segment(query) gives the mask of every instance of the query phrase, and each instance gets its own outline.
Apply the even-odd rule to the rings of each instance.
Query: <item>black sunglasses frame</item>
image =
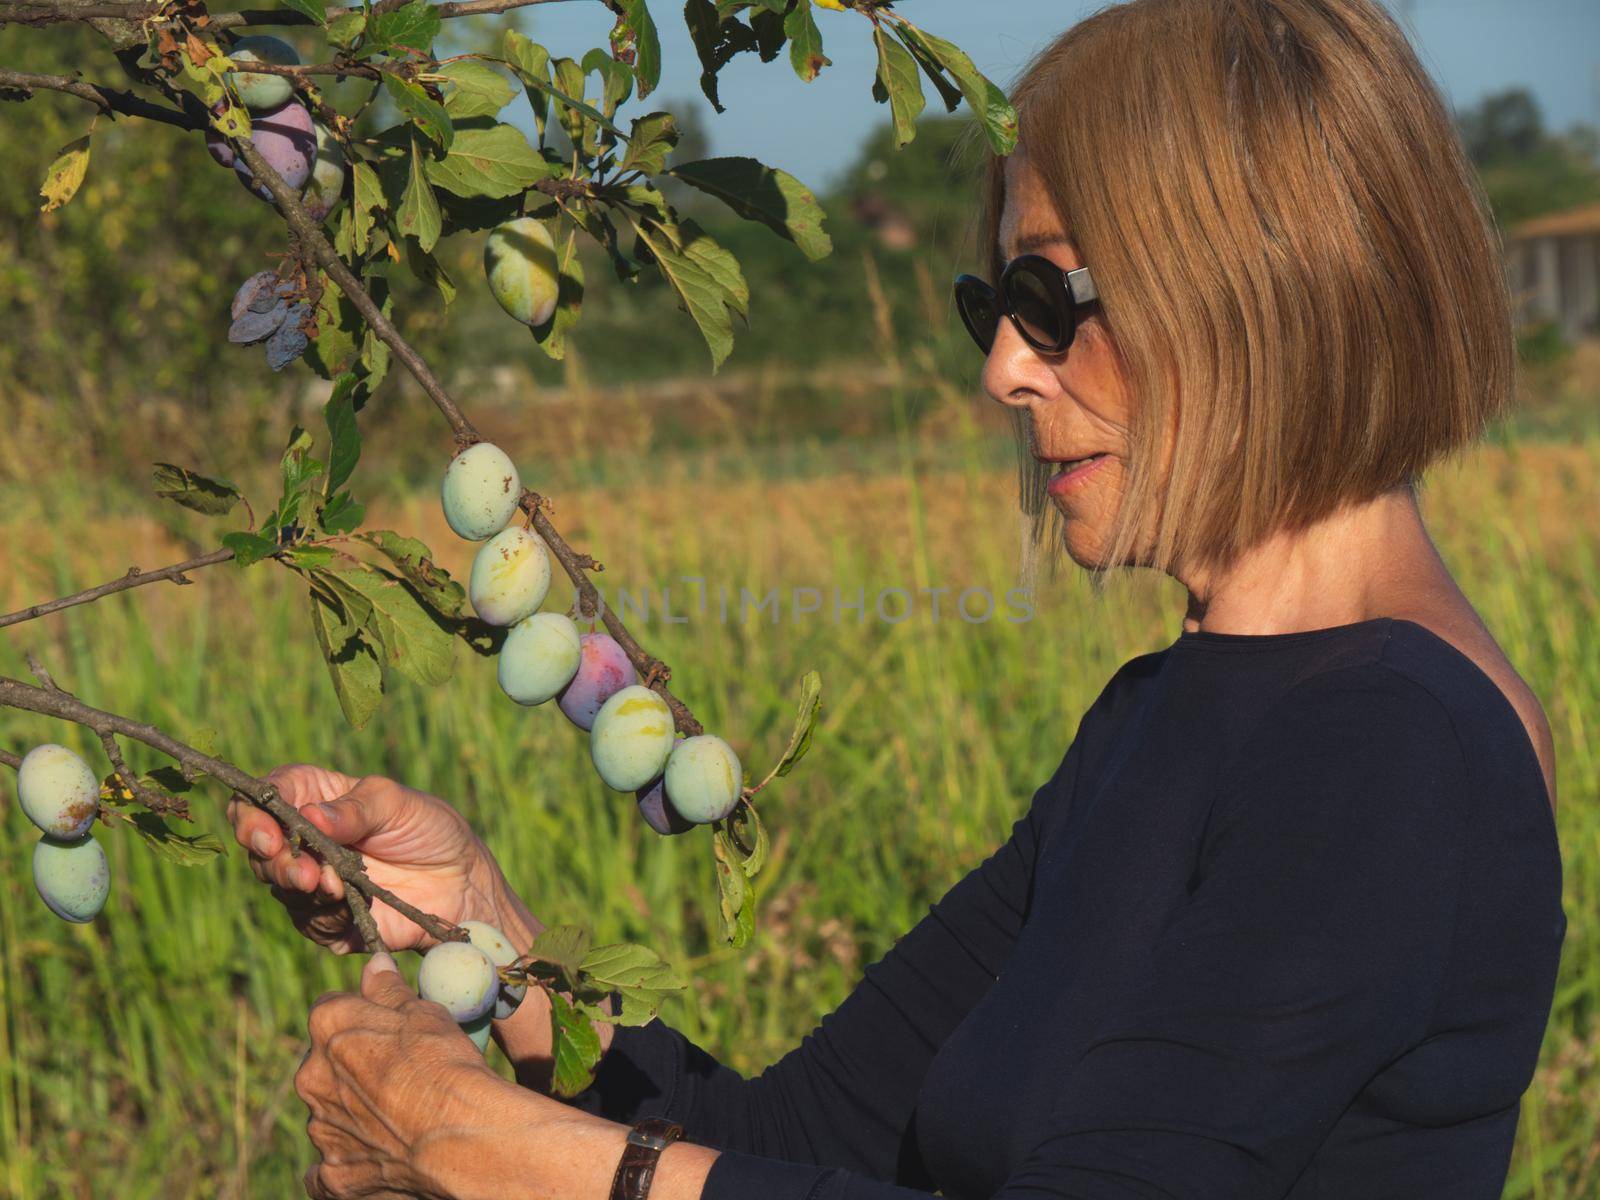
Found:
[[[986,356],[991,351],[1001,318],[1010,318],[1022,338],[1031,346],[1044,353],[1057,354],[1064,352],[1074,340],[1080,312],[1098,302],[1098,293],[1087,266],[1066,270],[1042,255],[1025,254],[1011,260],[1001,271],[999,291],[977,276],[963,273],[954,280],[956,307],[968,332]],[[1063,334],[1059,344],[1033,337],[1022,321],[1017,320],[1011,292],[1011,282],[1020,272],[1026,272],[1043,285]],[[982,299],[998,313],[991,328],[984,329],[968,309],[970,298]]]

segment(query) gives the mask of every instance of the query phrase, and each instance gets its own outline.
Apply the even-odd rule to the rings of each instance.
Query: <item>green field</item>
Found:
[[[296,759],[394,776],[452,799],[475,823],[543,921],[590,923],[598,940],[642,940],[685,971],[691,986],[662,1016],[730,1064],[753,1073],[794,1046],[934,900],[995,847],[1061,757],[1080,715],[1118,664],[1177,636],[1182,592],[1170,579],[1123,578],[1098,598],[1074,570],[1038,580],[1032,620],[969,622],[951,614],[960,590],[1015,587],[1017,531],[1009,446],[986,400],[907,387],[876,395],[881,427],[858,436],[760,443],[740,421],[664,452],[642,407],[616,419],[560,422],[571,445],[550,446],[536,408],[500,420],[529,482],[554,496],[557,527],[604,562],[603,586],[648,589],[653,611],[635,632],[674,667],[674,689],[761,774],[782,746],[801,674],[820,670],[826,703],[810,758],[759,802],[777,841],[761,885],[755,941],[742,953],[717,947],[710,837],[659,838],[593,776],[581,736],[550,709],[521,710],[498,693],[491,662],[461,652],[452,683],[431,693],[401,682],[365,731],[344,727],[292,575],[270,564],[199,572],[192,587],[155,586],[5,631],[0,670],[17,676],[30,650],[89,702],[152,721],[182,736],[214,729],[223,755],[256,772]],[[358,966],[301,942],[237,852],[198,870],[163,865],[127,836],[105,833],[116,885],[104,915],[86,928],[62,925],[37,901],[28,874],[31,827],[9,804],[0,819],[0,1191],[11,1197],[284,1197],[296,1194],[311,1153],[291,1079],[303,1050],[306,1006],[325,989],[351,986]],[[1593,1025],[1600,994],[1600,770],[1592,734],[1600,712],[1600,440],[1531,441],[1505,436],[1433,474],[1423,494],[1431,529],[1466,592],[1547,707],[1557,740],[1569,939],[1542,1066],[1527,1095],[1507,1196],[1600,1196],[1600,1037]],[[204,549],[216,532],[141,493],[144,466],[136,460],[47,490],[27,467],[0,484],[5,610]],[[470,560],[438,516],[430,463],[445,452],[438,429],[376,436],[358,479],[372,500],[368,524],[423,536],[454,572]],[[15,751],[47,739],[92,748],[74,729],[13,712],[0,719],[0,745]],[[936,622],[923,593],[910,618],[891,625],[872,612],[880,589],[952,588]],[[738,588],[784,596],[784,612],[739,619]],[[699,615],[682,576],[705,577],[713,599]],[[819,589],[820,611],[794,614],[793,587]],[[218,795],[198,806],[201,826],[224,830]],[[865,588],[866,620],[832,605]],[[667,623],[654,605],[666,587],[683,622]],[[716,587],[733,595],[727,621],[717,617]]]

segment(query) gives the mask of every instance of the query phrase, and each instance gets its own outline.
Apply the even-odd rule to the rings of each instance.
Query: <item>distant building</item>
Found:
[[[1568,342],[1600,333],[1600,203],[1595,203],[1539,217],[1514,226],[1506,240],[1508,276],[1514,299],[1517,324],[1524,326],[1545,321],[1555,322]]]

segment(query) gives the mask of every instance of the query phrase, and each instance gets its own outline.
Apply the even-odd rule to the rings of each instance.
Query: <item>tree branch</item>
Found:
[[[131,567],[125,575],[109,582],[69,596],[46,602],[0,616],[0,628],[38,618],[75,605],[87,603],[107,595],[152,583],[170,581],[178,585],[186,585],[193,582],[186,577],[186,572],[232,559],[235,553],[228,549],[219,549],[197,558],[148,572],[141,571],[137,566]]]
[[[137,22],[158,15],[166,0],[93,0],[87,3],[74,3],[70,0],[0,0],[0,26],[8,23],[38,25],[95,19],[115,19]],[[314,26],[319,24],[303,14],[286,9],[246,10],[211,14],[210,28],[234,28],[242,26]],[[569,2],[565,0],[453,0],[433,6],[442,18],[490,15],[539,4]],[[360,6],[327,8],[327,16],[330,20],[347,13],[364,11]],[[388,11],[401,5],[390,0],[373,5],[375,11]]]
[[[20,768],[22,760],[21,757],[0,748],[0,764],[8,766],[15,770]]]
[[[203,129],[206,125],[189,114],[145,99],[131,92],[115,90],[83,81],[75,76],[25,73],[0,68],[0,90],[21,91],[25,100],[31,98],[34,90],[60,91],[88,101],[107,114],[136,116],[188,129]],[[4,23],[4,10],[0,8],[0,24]]]
[[[347,883],[347,894],[358,890],[367,901],[383,901],[439,941],[467,939],[466,931],[418,909],[369,879],[360,854],[332,841],[279,796],[274,786],[251,776],[230,763],[203,753],[152,726],[94,708],[57,687],[37,687],[0,675],[0,705],[63,719],[84,726],[99,735],[121,735],[139,741],[165,754],[192,772],[208,774],[269,812],[283,825],[295,849],[308,845]],[[352,904],[352,918],[359,922]]]

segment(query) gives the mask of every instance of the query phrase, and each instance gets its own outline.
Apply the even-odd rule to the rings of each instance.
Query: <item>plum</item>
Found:
[[[497,301],[509,315],[532,328],[550,321],[556,307],[559,291],[559,269],[553,235],[545,223],[535,218],[523,216],[501,224],[490,233],[484,247],[484,267],[491,291]]]
[[[309,180],[316,153],[316,139],[310,112],[304,105],[292,100],[252,118],[251,142],[290,188],[299,189]],[[262,199],[270,201],[272,196],[265,183],[254,180],[253,172],[241,156],[231,164],[243,184]]]
[[[276,108],[289,99],[293,91],[292,80],[287,76],[236,69],[227,73],[242,103],[253,112]],[[294,47],[280,38],[266,35],[242,37],[227,50],[228,59],[236,63],[256,62],[282,66],[299,65],[300,59]]]
[[[640,814],[649,826],[659,834],[666,836],[681,834],[695,828],[695,823],[688,820],[676,811],[666,796],[664,778],[657,778],[650,787],[637,792],[637,804]]]
[[[321,222],[340,200],[346,172],[346,160],[337,140],[322,123],[314,123],[316,143],[315,157],[310,178],[301,196],[302,202],[313,220]]]
[[[109,866],[104,850],[91,834],[71,841],[44,835],[34,849],[32,861],[34,882],[42,899],[57,916],[72,923],[88,923],[101,911],[109,893],[110,879]]]
[[[607,699],[621,689],[639,682],[637,671],[618,642],[608,634],[591,632],[581,636],[581,660],[578,672],[557,698],[559,709],[580,729],[591,731],[596,714]]]
[[[504,934],[492,925],[474,920],[467,920],[460,923],[468,932],[471,943],[485,953],[496,967],[506,966],[517,960],[519,955]],[[512,985],[501,981],[492,1015],[496,1019],[505,1019],[515,1011],[526,991],[526,985]]]
[[[514,463],[499,447],[487,442],[479,442],[458,453],[446,469],[441,486],[441,497],[445,518],[454,532],[467,540],[483,541],[504,529],[516,511],[522,492],[520,477]]]
[[[492,1014],[486,1014],[474,1020],[461,1024],[461,1029],[481,1051],[486,1051],[490,1038],[492,1019]]]
[[[458,1023],[465,1023],[484,1016],[493,1008],[499,988],[499,980],[493,964],[483,951],[468,942],[446,941],[431,947],[423,957],[418,978],[418,990],[422,998],[441,1003]]]
[[[517,525],[504,529],[485,542],[474,558],[469,579],[469,596],[474,609],[483,621],[496,626],[514,625],[538,610],[549,590],[552,572],[547,547],[538,535]]]
[[[512,628],[501,648],[498,658],[497,674],[500,687],[517,703],[530,706],[546,702],[567,686],[577,672],[581,658],[580,636],[574,622],[563,613],[538,612],[524,619]]]
[[[60,745],[47,743],[32,748],[22,759],[17,776],[18,797],[23,813],[44,833],[59,840],[76,840],[88,833],[98,812],[99,780],[87,763],[73,751]]]
[[[664,773],[665,788],[673,808],[686,819],[697,824],[705,824],[723,819],[731,812],[740,796],[743,782],[742,767],[733,749],[722,738],[709,734],[702,734],[684,739],[673,748]]]
[[[672,714],[664,699],[651,689],[638,683],[619,690],[606,700],[594,718],[590,741],[591,758],[599,775],[608,786],[619,791],[636,791],[660,775],[671,753],[676,736]]]
[[[215,128],[208,126],[205,132],[205,143],[207,151],[219,165],[229,168],[234,167],[237,160],[236,152],[228,140]]]

